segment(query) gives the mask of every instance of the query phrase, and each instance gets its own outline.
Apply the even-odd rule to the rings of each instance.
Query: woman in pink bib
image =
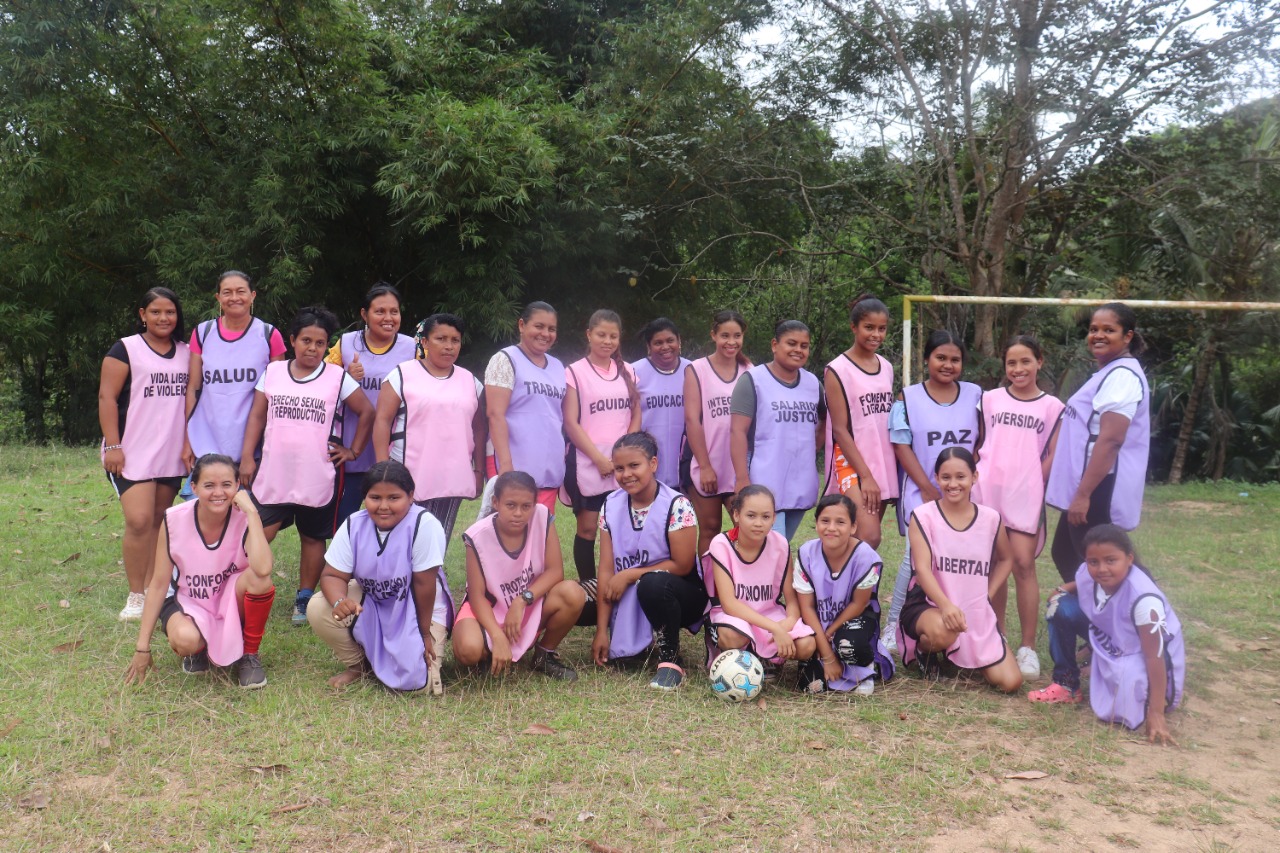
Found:
[[[155,625],[158,620],[174,652],[183,657],[182,670],[193,676],[208,672],[211,664],[221,667],[238,666],[238,681],[241,688],[254,689],[266,685],[266,675],[257,655],[275,595],[271,577],[273,558],[257,509],[247,492],[240,488],[235,462],[223,454],[208,454],[197,460],[191,475],[195,499],[167,509],[158,538],[153,575],[143,611],[136,650],[124,677],[127,683],[141,683],[154,666],[150,646]]]
[[[899,497],[895,453],[889,438],[889,416],[894,400],[894,368],[878,351],[884,340],[889,320],[888,308],[880,300],[865,294],[851,304],[850,323],[854,337],[853,345],[827,365],[822,379],[829,413],[826,437],[826,465],[824,494],[848,494],[858,508],[857,537],[874,549],[879,547],[882,537],[881,524],[885,507]]]
[[[469,527],[462,538],[466,547],[467,592],[455,625],[453,648],[455,660],[463,666],[475,666],[489,659],[491,674],[503,674],[533,648],[532,669],[556,679],[573,682],[578,673],[559,658],[557,647],[577,621],[587,599],[581,585],[564,579],[561,549],[549,511],[537,501],[537,486],[530,475],[515,470],[499,476],[494,485],[492,503],[495,511]]]
[[[748,325],[741,314],[732,310],[723,310],[713,315],[710,335],[714,348],[710,354],[691,363],[684,370],[684,403],[686,440],[690,456],[688,475],[681,488],[692,502],[699,521],[698,554],[704,553],[712,540],[721,531],[723,514],[734,491],[735,477],[730,449],[731,423],[731,401],[734,389],[741,375],[753,366],[743,353],[743,340]]]
[[[744,487],[735,497],[731,512],[736,527],[727,534],[717,535],[704,558],[704,574],[709,578],[708,591],[713,596],[708,617],[712,644],[719,650],[710,652],[711,657],[725,650],[748,649],[767,661],[806,660],[813,657],[817,648],[813,629],[802,620],[798,596],[791,583],[790,548],[785,536],[774,528],[775,511],[773,494],[763,485],[754,484]]]
[[[1044,360],[1038,341],[1028,335],[1016,336],[1006,345],[1003,357],[1008,385],[985,392],[982,399],[983,441],[977,466],[978,480],[973,489],[973,501],[997,510],[1005,524],[1012,556],[1021,639],[1015,657],[1025,678],[1040,677],[1040,663],[1035,649],[1039,606],[1039,588],[1034,565],[1045,541],[1045,486],[1050,470],[1063,403],[1038,387],[1038,372]],[[995,590],[991,601],[1003,634],[1009,587],[1007,583]]]
[[[574,564],[580,580],[594,580],[596,531],[605,497],[616,487],[611,454],[615,442],[622,436],[639,430],[641,414],[634,370],[622,360],[620,351],[621,321],[617,312],[601,308],[591,315],[587,328],[588,355],[566,367],[567,389],[563,405],[565,433],[569,441],[562,501],[572,506],[577,522],[573,553]]]
[[[147,291],[139,304],[137,332],[114,343],[102,362],[97,410],[103,436],[101,458],[108,479],[119,498],[125,522],[121,553],[129,589],[126,604],[117,617],[122,621],[134,621],[142,617],[144,595],[151,578],[153,557],[164,512],[172,503],[188,470],[182,457],[185,439],[185,401],[189,372],[189,349],[183,341],[185,329],[181,305],[175,292],[158,286]]]
[[[483,385],[471,372],[456,364],[465,330],[462,319],[450,313],[437,313],[419,323],[416,333],[418,357],[402,362],[384,378],[377,403],[373,439],[376,460],[394,459],[406,465],[415,480],[414,500],[440,521],[450,541],[461,501],[477,497],[483,489],[487,422],[483,406]]]
[[[898,640],[904,666],[918,663],[926,678],[938,678],[942,656],[958,668],[981,670],[986,681],[1003,692],[1015,692],[1022,684],[1022,675],[999,630],[990,597],[1008,578],[1013,566],[1007,536],[997,511],[973,502],[970,496],[977,475],[973,455],[964,447],[952,446],[941,450],[933,469],[941,499],[922,503],[910,516],[909,531],[913,575],[899,619]]]

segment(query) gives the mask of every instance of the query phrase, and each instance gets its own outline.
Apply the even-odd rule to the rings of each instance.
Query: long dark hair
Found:
[[[867,293],[861,295],[851,302],[849,306],[850,312],[850,325],[857,326],[863,318],[869,315],[883,313],[888,319],[890,311],[883,302],[871,294]]]
[[[1136,327],[1137,317],[1133,309],[1123,302],[1111,302],[1094,308],[1090,315],[1090,321],[1100,311],[1109,311],[1115,315],[1124,332],[1133,334],[1128,346],[1129,354],[1135,357],[1140,355],[1146,351],[1147,347],[1145,340]]]
[[[157,299],[163,298],[171,301],[175,305],[177,318],[171,339],[175,341],[185,341],[187,337],[184,315],[181,302],[176,293],[167,287],[157,286],[149,289],[142,297],[138,305],[139,313]],[[141,335],[146,331],[146,326],[140,315],[136,318],[135,333]]]

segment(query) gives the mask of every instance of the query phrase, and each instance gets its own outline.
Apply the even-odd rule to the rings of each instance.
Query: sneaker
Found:
[[[856,695],[867,696],[873,695],[874,691],[874,679],[869,677],[857,684],[853,691]]]
[[[898,625],[897,621],[888,624],[885,631],[881,636],[881,642],[888,653],[892,655],[898,653],[896,634],[897,636]]]
[[[1018,667],[1023,676],[1028,679],[1039,678],[1041,674],[1040,662],[1035,649],[1025,646],[1021,646],[1017,651],[1015,656]]]
[[[210,663],[206,647],[193,655],[187,656],[183,658],[182,667],[183,672],[189,675],[201,675],[207,673],[210,668]]]
[[[139,621],[142,616],[143,608],[145,601],[145,593],[140,593],[130,592],[127,597],[126,606],[118,613],[118,621]]]
[[[535,652],[532,662],[532,670],[542,673],[554,679],[572,683],[579,677],[575,670],[560,659],[556,651],[539,648],[535,648]]]
[[[302,627],[308,625],[307,612],[307,608],[310,600],[310,596],[296,598],[291,620],[293,627]]]
[[[1071,690],[1055,682],[1042,690],[1031,691],[1028,695],[1028,700],[1034,703],[1057,704],[1079,704],[1083,698],[1079,690]]]
[[[239,660],[238,671],[238,680],[240,688],[249,689],[256,689],[265,686],[267,682],[265,671],[257,654],[246,654]]]
[[[667,692],[675,691],[682,683],[684,679],[684,672],[677,664],[664,662],[658,665],[658,669],[649,685],[651,689]]]
[[[941,660],[937,653],[921,653],[917,652],[917,663],[921,670],[923,679],[932,682],[937,682],[941,680],[942,674]]]
[[[763,661],[764,677],[764,682],[775,682],[779,677],[782,668],[782,664],[769,661]]]

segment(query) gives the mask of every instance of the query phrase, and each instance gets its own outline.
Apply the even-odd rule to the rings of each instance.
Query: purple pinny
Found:
[[[352,637],[361,647],[376,677],[387,687],[398,690],[417,690],[425,687],[428,679],[428,668],[412,590],[414,541],[422,518],[428,512],[415,505],[405,517],[383,537],[366,510],[360,510],[346,520],[355,562],[352,574],[364,590],[362,609],[351,627]],[[440,592],[445,596],[448,610],[447,627],[453,622],[453,602],[443,571],[439,575]]]
[[[1083,563],[1076,573],[1077,593],[1080,608],[1090,623],[1090,642],[1093,653],[1089,692],[1091,707],[1102,721],[1122,724],[1131,729],[1138,729],[1145,721],[1149,690],[1148,672],[1139,634],[1141,630],[1160,631],[1167,674],[1166,709],[1180,705],[1185,678],[1185,647],[1180,622],[1166,598],[1146,572],[1134,564],[1124,582],[1111,597],[1099,604],[1100,589]],[[1138,627],[1135,610],[1141,598],[1153,596],[1163,602],[1166,620],[1157,625]]]
[[[539,489],[559,488],[563,484],[565,473],[565,450],[562,403],[567,387],[565,367],[556,357],[546,354],[546,367],[538,368],[518,346],[512,345],[503,349],[514,369],[514,385],[506,415],[509,445],[513,469],[530,474]]]
[[[1057,447],[1046,490],[1046,503],[1065,512],[1073,500],[1086,467],[1093,443],[1098,437],[1090,433],[1090,422],[1094,413],[1093,401],[1108,376],[1115,370],[1128,370],[1137,376],[1143,389],[1143,395],[1126,433],[1115,464],[1115,482],[1111,502],[1111,522],[1124,529],[1133,530],[1139,525],[1150,444],[1149,385],[1137,359],[1127,356],[1115,359],[1098,370],[1068,401],[1062,415]]]
[[[372,406],[376,409],[379,393],[384,380],[400,363],[414,359],[416,345],[414,339],[402,334],[397,334],[391,346],[382,354],[373,353],[369,348],[363,331],[354,331],[343,334],[340,339],[340,351],[344,370],[349,368],[355,355],[359,354],[364,373],[359,385]],[[346,474],[360,474],[369,470],[375,462],[373,442],[369,442],[359,457],[345,464]],[[342,444],[350,448],[359,420],[353,417],[344,417],[342,423]],[[342,414],[347,413],[344,405]]]
[[[981,417],[980,410],[983,390],[974,383],[959,381],[957,398],[950,404],[940,404],[931,397],[922,382],[904,388],[902,393],[912,437],[911,448],[933,486],[937,486],[934,468],[937,458],[946,447],[961,446],[972,452],[979,434]],[[920,489],[901,467],[899,467],[900,496],[897,513],[900,534],[906,536],[911,515],[922,503]]]
[[[632,363],[641,402],[641,429],[653,435],[658,445],[658,462],[657,479],[673,487],[679,487],[680,455],[683,447],[685,430],[685,417],[683,393],[685,369],[691,362],[681,357],[675,370],[669,374],[661,371],[646,357]]]
[[[755,386],[756,412],[752,425],[753,437],[749,466],[750,481],[767,486],[774,495],[777,511],[809,509],[817,502],[818,488],[816,427],[821,390],[817,377],[801,368],[797,385],[790,388],[775,377],[766,364],[753,367],[747,373]]]
[[[633,525],[631,513],[631,496],[622,489],[616,489],[607,496],[603,509],[613,548],[615,573],[660,562],[670,558],[668,535],[672,505],[678,493],[660,481],[656,481],[658,490],[640,529]],[[613,608],[610,625],[609,659],[632,656],[645,650],[653,644],[653,628],[640,606],[636,587],[633,583]]]
[[[219,322],[213,319],[202,324],[196,329],[196,337],[201,347],[202,383],[197,402],[187,423],[188,438],[196,458],[209,453],[221,453],[239,462],[249,415],[255,396],[256,383],[270,361],[270,340],[275,328],[255,317],[241,336],[229,342],[223,335]]]
[[[815,606],[819,620],[825,631],[853,599],[858,584],[875,568],[884,564],[880,556],[868,543],[859,542],[847,562],[837,573],[833,573],[823,553],[821,539],[813,539],[801,545],[797,552],[797,560],[800,569],[814,590]],[[895,669],[891,656],[883,645],[878,626],[873,647],[874,665],[865,667],[844,664],[842,677],[827,684],[830,690],[841,691],[851,690],[860,682],[877,674],[886,682],[892,679]],[[876,614],[878,623],[881,611],[878,599],[878,590],[873,590],[866,609]]]

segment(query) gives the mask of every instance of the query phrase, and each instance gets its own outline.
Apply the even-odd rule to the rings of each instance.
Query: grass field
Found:
[[[675,696],[646,691],[647,673],[599,672],[588,664],[590,635],[572,634],[563,652],[583,676],[568,686],[522,671],[501,679],[470,675],[445,664],[446,696],[397,696],[368,682],[335,694],[324,683],[339,667],[316,637],[287,623],[296,581],[297,539],[288,531],[276,543],[278,599],[262,652],[270,683],[263,691],[242,692],[224,678],[186,678],[161,638],[155,641],[158,670],[142,688],[125,688],[121,676],[136,641],[136,627],[115,622],[126,589],[119,561],[120,513],[91,451],[0,448],[0,800],[8,817],[0,848],[16,850],[283,849],[314,850],[606,850],[1045,849],[1257,850],[1280,847],[1280,678],[1277,606],[1280,488],[1223,484],[1151,489],[1137,543],[1186,625],[1191,671],[1186,708],[1170,718],[1179,749],[1150,748],[1138,736],[1098,724],[1088,710],[1039,707],[965,683],[900,677],[870,698],[804,698],[792,692],[789,676],[750,706],[728,706],[713,697],[699,673]],[[889,524],[884,543],[886,600],[902,547]],[[456,538],[447,562],[455,593],[464,586]],[[1044,770],[1045,780],[1008,780],[1006,773]],[[521,734],[535,722],[555,729],[552,735]],[[702,641],[689,637],[685,656],[697,660]],[[1041,559],[1042,582],[1057,579],[1048,559]],[[464,506],[459,531],[475,516]],[[559,518],[567,542],[570,515]]]

